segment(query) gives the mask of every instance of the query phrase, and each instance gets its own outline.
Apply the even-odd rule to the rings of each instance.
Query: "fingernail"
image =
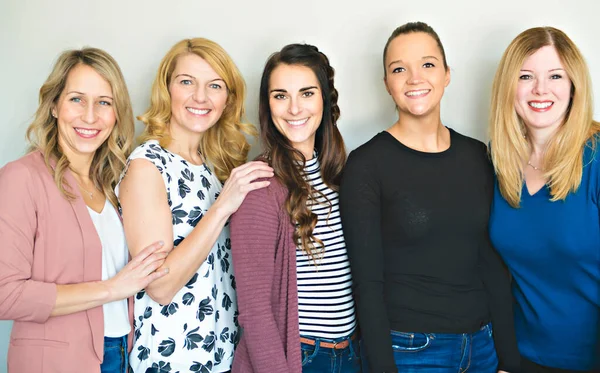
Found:
[[[164,244],[164,243],[162,240],[158,242],[159,246],[163,246]]]
[[[165,273],[169,273],[169,268],[165,268],[164,271]]]

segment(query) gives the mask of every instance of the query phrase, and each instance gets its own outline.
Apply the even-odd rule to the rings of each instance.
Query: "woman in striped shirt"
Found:
[[[251,192],[232,219],[232,252],[238,292],[239,320],[243,331],[234,361],[233,372],[360,372],[360,366],[355,335],[356,325],[350,270],[338,208],[338,190],[341,173],[346,157],[343,140],[335,124],[339,116],[338,95],[333,83],[334,72],[326,56],[313,46],[293,44],[272,55],[266,65],[261,81],[259,113],[264,151],[262,158],[274,168],[275,177],[264,191]]]

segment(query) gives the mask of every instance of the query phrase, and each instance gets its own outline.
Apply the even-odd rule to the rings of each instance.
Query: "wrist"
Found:
[[[116,290],[113,283],[112,279],[107,279],[107,280],[95,282],[98,288],[98,292],[100,300],[103,304],[109,303],[114,301],[119,300]]]
[[[225,221],[229,218],[231,214],[223,205],[218,198],[209,210],[209,213],[212,212],[216,218],[220,221]]]

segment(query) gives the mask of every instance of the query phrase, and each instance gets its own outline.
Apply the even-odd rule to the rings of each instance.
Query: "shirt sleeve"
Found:
[[[274,276],[275,257],[278,241],[283,238],[278,236],[280,222],[279,217],[279,211],[274,194],[269,188],[263,188],[249,193],[236,213],[232,216],[231,223],[232,257],[234,267],[237,289],[237,295],[240,323],[243,329],[243,338],[248,341],[247,346],[251,364],[255,372],[285,372],[289,371],[288,363],[273,311],[272,296],[272,284]]]
[[[492,322],[494,341],[499,363],[498,369],[513,373],[520,372],[520,355],[517,344],[513,314],[513,299],[510,286],[509,272],[491,243],[488,230],[486,229],[480,246],[479,265],[479,273],[485,288]],[[494,191],[493,170],[489,160],[486,164],[486,191],[488,199],[491,206]]]
[[[354,286],[354,292],[358,318],[361,333],[368,358],[370,371],[374,373],[391,372],[397,372],[393,354],[389,320],[384,299],[384,258],[381,233],[381,202],[380,189],[377,178],[373,174],[373,169],[368,159],[354,152],[350,154],[345,168],[340,189],[340,208],[347,250],[349,255]]]
[[[56,301],[56,284],[32,280],[32,269],[36,247],[35,241],[37,229],[37,214],[34,197],[34,185],[29,169],[20,164],[10,163],[0,170],[0,319],[43,323],[49,318]]]

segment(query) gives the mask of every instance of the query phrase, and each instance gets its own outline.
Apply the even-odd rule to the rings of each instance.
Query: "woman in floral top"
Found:
[[[132,255],[155,240],[163,240],[169,253],[164,265],[170,273],[138,294],[135,299],[135,341],[130,360],[134,373],[195,372],[225,372],[230,370],[234,348],[238,340],[237,307],[230,247],[228,218],[237,209],[249,191],[267,186],[268,182],[251,182],[258,178],[272,176],[272,169],[262,162],[245,163],[249,147],[244,134],[253,134],[253,127],[242,123],[244,95],[244,82],[237,68],[223,49],[213,41],[197,38],[178,42],[162,60],[152,89],[150,109],[138,118],[146,124],[142,138],[144,142],[130,156],[126,173],[117,189],[121,205],[127,241]]]

